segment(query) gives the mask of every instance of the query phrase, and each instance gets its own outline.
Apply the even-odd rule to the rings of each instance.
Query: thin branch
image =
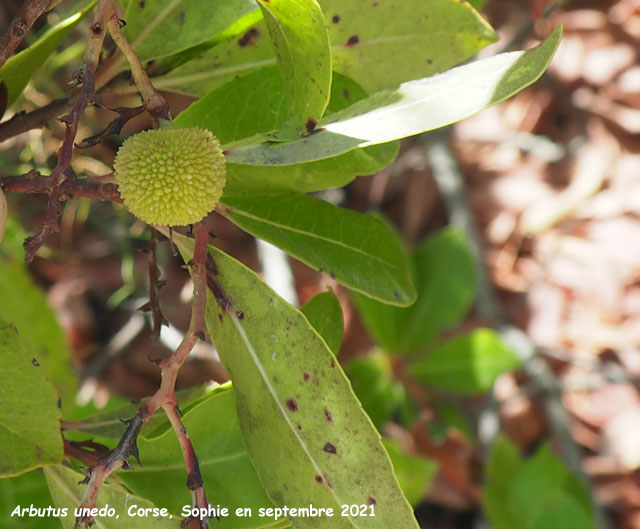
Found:
[[[125,57],[130,66],[133,80],[141,95],[147,109],[153,117],[170,121],[171,118],[168,105],[164,98],[156,89],[151,82],[139,58],[131,45],[126,38],[122,30],[123,22],[115,13],[107,22],[107,27],[112,38]]]
[[[66,124],[65,137],[59,150],[57,164],[50,176],[50,193],[44,222],[39,232],[34,236],[27,238],[24,243],[26,260],[31,262],[38,250],[50,235],[59,231],[58,219],[61,213],[61,203],[62,189],[61,184],[70,173],[73,148],[80,118],[90,103],[99,104],[94,88],[94,77],[99,61],[105,35],[104,29],[106,20],[111,14],[112,8],[109,0],[100,0],[95,15],[94,20],[89,30],[89,36],[81,78],[83,86],[71,112],[60,120]]]
[[[64,112],[71,108],[71,101],[66,98],[53,101],[42,107],[29,112],[22,111],[14,115],[6,121],[0,124],[0,143],[29,130],[41,127]]]
[[[152,315],[153,327],[154,345],[160,338],[161,329],[163,325],[167,325],[167,321],[160,307],[159,296],[160,289],[167,283],[160,279],[160,270],[157,264],[157,247],[158,235],[156,231],[152,230],[149,248],[149,286],[150,294],[149,309]]]
[[[198,461],[185,429],[178,415],[175,387],[178,372],[198,340],[204,338],[207,281],[206,276],[207,246],[210,229],[204,220],[194,225],[195,246],[193,258],[188,263],[192,270],[194,285],[194,292],[190,325],[181,343],[170,357],[157,363],[161,370],[161,386],[150,399],[139,407],[135,416],[127,422],[127,428],[115,449],[99,460],[94,466],[87,470],[87,487],[78,508],[91,510],[96,505],[98,494],[104,482],[111,473],[119,468],[132,469],[128,459],[133,456],[140,464],[137,443],[137,439],[143,425],[162,407],[165,411],[178,437],[184,456],[188,474],[187,485],[192,494],[194,506],[206,508],[206,497],[199,469]],[[93,519],[87,516],[81,516],[76,519],[75,529],[85,529]],[[203,529],[208,529],[208,521],[187,519],[187,523],[199,523]]]
[[[0,68],[12,56],[35,21],[44,13],[59,3],[51,0],[26,0],[11,23],[7,31],[0,41]]]

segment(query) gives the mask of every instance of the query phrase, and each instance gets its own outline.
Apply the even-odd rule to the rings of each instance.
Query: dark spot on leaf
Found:
[[[302,430],[302,428],[300,424],[297,424],[297,428],[298,430]]]
[[[284,484],[283,487],[285,490],[288,490],[288,485],[286,484]]]
[[[62,402],[60,398],[58,399],[56,404],[58,409],[61,409],[62,407]]]
[[[139,2],[139,7],[142,9],[144,9],[145,5],[145,1],[143,0]]]
[[[286,402],[286,404],[290,411],[295,412],[299,409],[298,408],[297,402],[293,399],[288,399]]]
[[[330,364],[331,368],[335,368],[335,361],[332,359]]]
[[[32,364],[37,367],[41,366],[40,365],[38,361],[34,358],[32,360]]]
[[[245,317],[245,315],[243,311],[238,311],[237,310],[236,315],[238,318],[238,319],[243,320]]]
[[[324,445],[323,450],[326,452],[330,454],[337,455],[337,450],[336,446],[329,442],[328,442]]]
[[[221,313],[219,313],[218,316],[219,321],[222,322],[223,320],[223,314]]]
[[[325,408],[324,412],[326,420],[329,422],[333,422],[333,420],[331,412],[327,409]]]
[[[347,41],[346,46],[353,46],[359,43],[359,39],[358,35],[352,35]]]
[[[367,504],[370,505],[376,505],[377,503],[374,497],[369,496],[367,499]]]
[[[340,16],[336,14],[332,17],[332,21],[335,25],[336,24],[340,22]]]
[[[318,483],[323,483],[323,479],[320,475],[316,475],[315,477],[315,481]]]
[[[304,373],[303,376],[303,380],[305,381],[309,381],[310,377],[311,376],[307,373]]]
[[[333,279],[335,280],[336,277],[335,272],[331,271],[329,274],[332,280]]]
[[[379,3],[377,2],[373,2],[373,4],[372,4],[374,8],[377,7],[378,7]]]
[[[396,299],[400,299],[400,294],[396,291],[394,289],[393,294]]]
[[[244,47],[255,44],[260,34],[259,30],[255,28],[251,28],[238,40],[238,44],[240,47]]]
[[[343,95],[345,99],[350,99],[350,93],[348,89],[344,89],[343,91]]]
[[[183,11],[181,11],[178,16],[178,19],[180,26],[184,25],[186,17],[186,13]]]
[[[305,127],[308,133],[310,133],[314,130],[317,125],[317,121],[311,118],[310,118],[306,121],[305,126]]]
[[[275,377],[272,377],[272,379],[274,383],[278,383],[279,382],[279,378],[277,376],[273,376]]]
[[[433,61],[432,59],[428,59],[427,62],[430,66],[433,62]]]

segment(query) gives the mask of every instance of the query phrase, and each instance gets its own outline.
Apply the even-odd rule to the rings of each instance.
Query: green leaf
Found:
[[[475,292],[475,275],[472,256],[464,235],[454,228],[447,228],[428,238],[418,247],[413,256],[414,283],[418,292],[417,300],[412,306],[405,308],[392,307],[358,295],[354,295],[354,301],[369,331],[380,345],[391,353],[411,352],[421,348],[433,341],[440,332],[457,324],[470,308]]]
[[[270,34],[278,64],[282,72],[287,113],[287,120],[272,137],[281,141],[309,134],[323,115],[329,101],[331,82],[331,55],[328,35],[321,8],[315,0],[257,0],[263,14],[265,22]]]
[[[197,454],[208,498],[212,504],[228,507],[230,516],[221,519],[225,528],[233,529],[265,527],[274,519],[258,517],[258,509],[272,507],[250,459],[241,436],[235,409],[234,392],[228,384],[199,403],[183,416],[183,421]],[[183,505],[190,505],[190,493],[184,484],[186,477],[182,453],[174,433],[171,429],[152,439],[140,438],[138,444],[143,466],[132,472],[119,472],[118,476],[132,492],[170,510],[173,514],[179,514]],[[237,507],[247,507],[252,509],[253,517],[235,517]]]
[[[94,0],[85,8],[55,25],[33,44],[10,58],[6,62],[0,69],[0,81],[4,81],[8,90],[8,102],[7,106],[11,106],[22,92],[34,73],[56,50],[59,45],[69,34],[74,27],[92,10],[96,3]]]
[[[0,318],[11,322],[18,330],[25,347],[36,356],[47,376],[57,389],[63,406],[63,417],[70,418],[74,410],[74,402],[77,385],[77,378],[71,368],[70,351],[65,337],[43,292],[33,284],[24,262],[24,250],[18,239],[24,239],[20,230],[16,229],[17,225],[14,221],[11,238],[16,244],[10,244],[6,239],[0,248]],[[5,254],[4,250],[11,251],[10,255]]]
[[[506,99],[536,81],[546,69],[558,45],[562,31],[559,26],[551,36],[538,46],[525,52],[504,53],[455,68],[439,75],[402,84],[397,90],[379,92],[342,111],[323,118],[314,134],[288,143],[270,143],[259,137],[230,149],[227,155],[228,162],[252,165],[287,165],[328,158],[356,148],[383,143],[441,127],[463,119]]]
[[[475,9],[479,11],[479,10],[483,8],[487,1],[488,0],[467,0],[470,5]]]
[[[204,2],[197,0],[136,0],[129,3],[126,15],[125,33],[142,61],[146,61],[173,54],[204,42],[222,32],[242,16],[256,9],[255,1],[251,0],[211,0]]]
[[[215,277],[234,304],[227,310],[221,308],[212,297],[208,300],[206,318],[208,327],[222,360],[234,383],[237,411],[244,440],[258,474],[272,501],[278,506],[309,505],[334,509],[333,516],[291,519],[297,529],[316,528],[419,528],[411,510],[400,490],[379,436],[350,389],[349,383],[333,355],[300,311],[283,301],[250,270],[219,250],[209,247],[219,273]],[[374,504],[375,517],[341,517],[340,505],[359,505]],[[176,241],[186,261],[191,255],[191,242],[180,236]]]
[[[503,373],[517,368],[520,364],[518,357],[507,347],[495,331],[488,329],[480,328],[468,334],[454,338],[426,355],[415,363],[410,369],[411,374],[433,387],[444,391],[465,394],[475,394],[489,390],[498,376]]]
[[[347,367],[347,373],[355,393],[367,413],[378,430],[382,431],[386,422],[393,421],[403,424],[409,424],[416,414],[416,406],[409,398],[403,385],[393,376],[392,367],[388,357],[379,351],[370,356],[354,358]]]
[[[42,470],[38,469],[15,477],[0,479],[0,527],[10,527],[18,525],[22,529],[42,529],[43,523],[41,518],[33,517],[16,518],[11,516],[16,507],[28,506],[33,505],[37,508],[45,508],[53,503]]]
[[[308,301],[301,309],[302,312],[321,337],[322,335],[330,350],[337,356],[341,345],[343,334],[343,316],[339,301],[331,290],[318,294]]]
[[[0,372],[0,438],[0,477],[14,476],[44,465],[61,462],[63,454],[59,422],[60,411],[57,405],[58,398],[54,388],[45,377],[38,361],[39,355],[28,352],[20,340],[16,329],[5,321],[0,319],[0,358],[2,358],[2,368]]]
[[[389,438],[384,438],[383,442],[392,462],[401,487],[406,497],[413,506],[417,506],[423,499],[433,478],[435,477],[439,467],[437,461],[421,457],[408,454],[398,442]]]
[[[456,0],[393,0],[364,4],[359,0],[319,0],[328,25],[334,70],[353,78],[369,91],[398,87],[399,83],[441,72],[462,62],[496,39],[496,33],[469,6]],[[197,95],[204,95],[228,80],[259,67],[275,63],[275,57],[267,39],[265,22],[261,22],[249,30],[253,36],[250,45],[238,46],[238,39],[233,39],[220,45],[154,82],[157,87]]]
[[[334,69],[358,81],[369,92],[396,87],[402,82],[442,72],[466,60],[483,48],[498,39],[495,31],[466,3],[455,0],[396,0],[363,3],[357,0],[322,0],[321,4],[330,27],[329,32],[332,45]]]
[[[276,66],[260,69],[225,84],[191,105],[176,117],[174,124],[180,127],[197,126],[211,130],[223,144],[273,130],[281,126],[286,118],[286,102],[282,86],[281,74]],[[228,164],[226,194],[241,194],[269,190],[289,190],[308,192],[344,186],[358,175],[372,174],[391,163],[399,150],[396,142],[363,149],[355,150],[335,158],[314,162],[283,167],[260,167]],[[367,96],[359,85],[346,77],[336,74],[333,78],[328,111],[336,112]]]
[[[583,483],[565,467],[551,451],[548,444],[543,445],[534,456],[527,460],[522,459],[515,445],[503,437],[498,437],[493,447],[488,466],[488,481],[484,491],[485,506],[493,525],[498,529],[558,529],[568,527],[579,529],[595,529],[596,526],[592,519],[592,504],[587,490]]]
[[[231,221],[250,233],[276,245],[313,268],[324,271],[341,283],[352,289],[390,304],[407,305],[415,300],[415,292],[411,280],[407,263],[393,235],[384,223],[372,216],[337,207],[329,203],[300,194],[284,193],[264,196],[225,196],[222,209]]]
[[[126,511],[135,504],[140,508],[154,508],[153,504],[145,498],[135,496],[121,487],[106,483],[101,487],[97,502],[98,508],[114,508],[115,516],[95,516],[96,527],[100,529],[121,529],[125,527],[129,529],[179,529],[179,519],[171,519],[167,517],[150,515],[146,516],[129,516]],[[59,517],[65,529],[72,529],[75,523],[74,510],[79,503],[86,488],[81,482],[85,475],[60,465],[45,467],[44,472],[54,504],[57,508],[66,509],[66,516]],[[158,509],[165,506],[157,505]],[[40,521],[42,527],[42,519]]]

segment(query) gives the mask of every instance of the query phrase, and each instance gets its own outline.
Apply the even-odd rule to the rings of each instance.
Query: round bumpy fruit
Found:
[[[113,165],[120,193],[126,207],[138,218],[150,224],[172,226],[182,226],[198,222],[214,209],[222,193],[226,180],[226,163],[218,139],[207,130],[194,127],[157,129],[141,132],[127,139],[118,151]]]

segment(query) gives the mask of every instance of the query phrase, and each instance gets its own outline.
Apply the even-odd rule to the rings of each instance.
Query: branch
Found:
[[[60,2],[59,1],[45,0],[26,0],[11,23],[7,31],[0,41],[0,69],[10,57],[11,57],[33,24],[42,14],[51,9]]]
[[[93,22],[89,30],[89,39],[86,51],[84,64],[80,76],[83,84],[82,89],[70,114],[65,115],[61,119],[66,125],[65,137],[58,153],[58,158],[56,166],[49,177],[50,181],[50,193],[44,222],[39,232],[34,236],[27,238],[24,243],[26,260],[31,262],[38,250],[44,243],[50,235],[59,231],[58,221],[61,211],[62,182],[70,174],[72,154],[79,121],[86,108],[90,103],[99,104],[94,88],[94,78],[103,44],[105,35],[104,27],[106,19],[111,15],[112,7],[109,0],[100,0]]]
[[[188,264],[192,269],[194,285],[194,292],[190,325],[182,341],[174,353],[167,359],[157,362],[161,370],[161,386],[150,399],[139,407],[133,419],[127,421],[127,428],[115,449],[100,459],[94,466],[87,470],[87,487],[78,508],[83,509],[91,509],[96,506],[98,494],[104,482],[111,473],[119,468],[132,469],[128,459],[132,456],[140,463],[137,445],[137,438],[144,423],[148,421],[160,407],[164,409],[176,433],[182,449],[188,474],[187,485],[192,494],[194,507],[207,508],[206,497],[196,454],[178,414],[175,384],[180,368],[199,339],[204,339],[207,280],[206,278],[207,244],[210,229],[204,220],[194,225],[195,243],[194,255]],[[81,516],[76,519],[75,529],[85,529],[92,521],[91,517]],[[201,529],[208,529],[208,520],[188,519],[187,524],[200,523]]]
[[[57,117],[63,112],[67,111],[71,107],[71,103],[69,99],[58,99],[42,107],[27,113],[23,111],[16,114],[6,121],[0,124],[0,144],[8,139],[32,129],[39,128],[51,120]]]

